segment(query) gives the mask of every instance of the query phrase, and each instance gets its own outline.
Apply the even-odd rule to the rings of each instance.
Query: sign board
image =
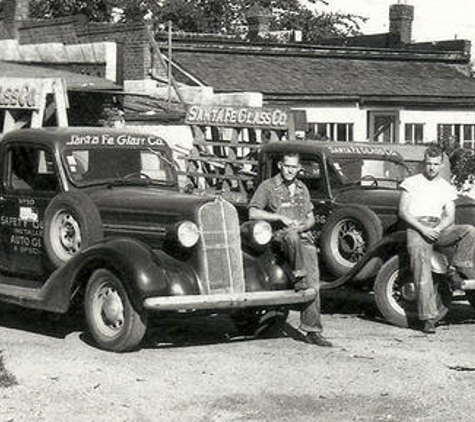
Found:
[[[289,126],[289,114],[286,110],[275,108],[260,108],[246,107],[224,106],[212,106],[190,105],[187,110],[185,121],[188,125],[209,126],[236,127],[244,127],[264,129],[283,130],[287,130]]]
[[[357,155],[390,156],[399,157],[398,153],[389,148],[374,146],[332,146],[330,145],[326,148],[333,154],[342,154]]]
[[[55,113],[56,117],[56,122],[59,127],[67,127],[68,123],[67,110],[68,106],[68,101],[66,85],[64,80],[60,78],[20,78],[0,77],[0,112],[4,111],[3,128],[3,133],[27,126],[34,128],[42,127],[44,122]]]
[[[43,80],[39,79],[11,78],[0,78],[0,108],[13,109],[36,110],[40,108],[40,99],[43,94],[43,90],[44,84]]]

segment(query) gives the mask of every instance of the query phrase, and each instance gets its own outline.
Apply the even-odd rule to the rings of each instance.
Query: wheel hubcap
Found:
[[[359,261],[364,255],[366,251],[366,243],[363,234],[363,232],[353,220],[344,220],[337,229],[337,238],[335,239],[337,243],[337,248],[341,255],[342,260],[353,264]]]
[[[401,296],[404,300],[409,301],[415,301],[417,298],[416,293],[416,289],[414,283],[405,283],[401,288]]]
[[[122,301],[117,291],[111,287],[104,287],[99,293],[98,298],[100,302],[100,311],[102,320],[105,325],[110,328],[114,330],[120,329],[124,323],[124,309]]]
[[[75,254],[80,250],[82,241],[81,236],[81,232],[79,224],[75,218],[69,213],[65,212],[60,212],[57,217],[57,237],[59,240],[59,245],[64,255],[71,256]]]

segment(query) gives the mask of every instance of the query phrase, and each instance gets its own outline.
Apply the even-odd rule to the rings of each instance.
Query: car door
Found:
[[[3,181],[0,199],[0,271],[12,275],[19,275],[33,279],[40,279],[46,274],[47,266],[47,259],[44,251],[43,240],[44,216],[46,207],[54,196],[58,193],[60,184],[52,152],[48,147],[29,143],[14,143],[4,145],[2,157]]]

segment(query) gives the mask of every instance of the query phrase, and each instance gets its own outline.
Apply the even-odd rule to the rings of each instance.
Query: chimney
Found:
[[[248,26],[248,39],[252,41],[265,36],[269,31],[271,14],[268,10],[255,3],[248,9],[246,14]]]
[[[398,3],[390,6],[389,15],[390,24],[389,29],[389,33],[396,36],[400,44],[410,44],[412,41],[412,24],[414,17],[414,6],[405,4]]]
[[[12,39],[18,39],[18,28],[22,21],[25,21],[29,19],[30,0],[3,0],[2,17],[5,26],[8,30],[10,35]]]

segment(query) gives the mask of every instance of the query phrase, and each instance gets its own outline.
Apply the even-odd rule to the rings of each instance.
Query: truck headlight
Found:
[[[259,245],[263,246],[269,243],[272,237],[272,227],[268,222],[264,221],[256,221],[252,227],[252,237],[255,243]]]
[[[178,224],[177,231],[177,238],[179,242],[183,247],[190,248],[194,246],[198,242],[200,234],[199,230],[197,226],[194,222],[190,221],[184,221]]]

